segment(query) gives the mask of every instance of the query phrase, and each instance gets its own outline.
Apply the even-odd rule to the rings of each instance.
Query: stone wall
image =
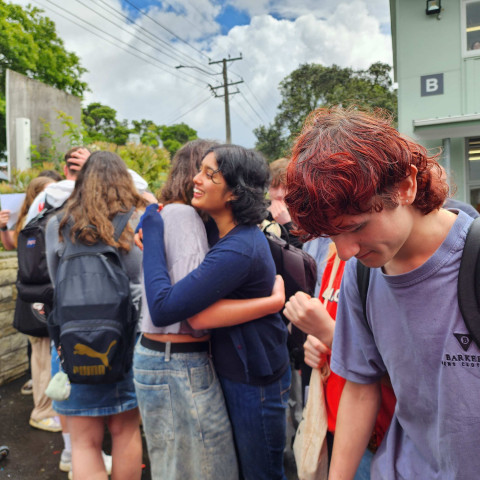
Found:
[[[16,294],[15,282],[17,274],[17,257],[16,252],[0,252],[0,385],[21,376],[28,369],[27,346],[28,341],[26,335],[20,333],[12,327],[14,313]]]

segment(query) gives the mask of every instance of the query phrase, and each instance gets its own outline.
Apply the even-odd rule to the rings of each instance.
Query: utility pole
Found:
[[[230,144],[231,142],[230,110],[229,107],[229,95],[239,93],[238,89],[234,92],[229,92],[228,87],[238,84],[243,83],[243,80],[235,82],[228,83],[227,70],[227,63],[232,61],[241,60],[242,56],[235,58],[224,58],[218,61],[210,61],[209,65],[222,63],[223,69],[222,68],[223,80],[224,84],[216,87],[209,86],[212,91],[216,97],[225,97],[225,111],[226,133],[226,143]],[[217,95],[215,90],[220,88],[224,88],[224,95]]]

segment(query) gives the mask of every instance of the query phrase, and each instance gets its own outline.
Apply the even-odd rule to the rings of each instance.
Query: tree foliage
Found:
[[[307,115],[312,111],[322,106],[339,105],[347,106],[354,105],[364,108],[380,107],[390,111],[396,120],[397,112],[397,99],[396,92],[392,90],[392,82],[390,76],[391,67],[387,64],[378,62],[373,64],[366,70],[354,70],[350,68],[342,68],[336,65],[329,67],[317,64],[304,64],[284,78],[279,86],[282,99],[278,107],[278,112],[272,124],[259,127],[253,131],[257,138],[256,147],[261,152],[270,160],[286,156],[295,138],[300,132]]]
[[[140,121],[133,121],[134,131],[140,135],[142,145],[143,144],[156,147],[162,143],[164,147],[169,151],[172,156],[187,142],[198,138],[197,131],[190,127],[184,123],[177,124],[169,126],[162,125],[158,126],[153,121],[143,119]]]
[[[65,49],[63,41],[57,36],[54,22],[42,15],[42,10],[31,6],[23,7],[0,0],[0,145],[0,152],[5,150],[6,146],[5,129],[5,84],[6,70],[10,69],[69,93],[81,97],[87,88],[87,84],[80,79],[86,70],[82,67],[77,55]]]
[[[90,141],[110,142],[119,145],[126,145],[129,135],[133,130],[129,128],[127,120],[119,121],[116,117],[117,113],[115,109],[97,102],[90,104],[82,110],[82,121]]]

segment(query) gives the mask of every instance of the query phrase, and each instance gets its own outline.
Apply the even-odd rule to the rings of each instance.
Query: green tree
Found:
[[[140,135],[140,140],[142,144],[150,146],[156,147],[160,145],[160,139],[161,127],[156,125],[153,121],[143,119],[140,121],[133,120],[133,130]]]
[[[267,127],[262,125],[254,130],[254,133],[257,138],[256,144],[255,146],[257,150],[263,153],[268,160],[272,161],[276,159],[288,156],[289,143],[288,139],[283,135],[284,133],[282,128],[279,124],[278,119]]]
[[[184,123],[167,126],[160,126],[160,137],[163,143],[164,148],[166,148],[170,153],[173,156],[178,149],[187,142],[198,138],[197,131],[193,129]]]
[[[77,55],[65,49],[63,41],[57,36],[54,22],[42,15],[43,11],[30,5],[24,8],[18,5],[10,4],[0,0],[0,153],[6,149],[5,122],[5,84],[6,70],[10,69],[74,95],[81,97],[87,88],[87,84],[80,79],[86,69],[81,66]]]
[[[353,104],[365,108],[379,107],[390,111],[396,120],[397,108],[397,99],[396,92],[392,90],[392,84],[390,76],[391,66],[379,62],[372,65],[366,70],[353,70],[349,68],[341,68],[335,65],[328,67],[316,64],[304,64],[284,78],[279,86],[282,99],[278,107],[278,112],[272,124],[256,128],[253,133],[257,136],[256,148],[264,154],[270,161],[287,155],[293,141],[300,132],[307,115],[318,107],[339,104],[345,106]]]
[[[128,139],[128,136],[131,131],[126,120],[120,121],[116,118],[117,113],[115,109],[97,102],[87,105],[82,111],[82,121],[88,136],[91,141],[101,141],[113,143],[124,146]]]

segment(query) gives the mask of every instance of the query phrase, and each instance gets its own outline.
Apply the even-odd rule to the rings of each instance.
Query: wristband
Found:
[[[8,229],[6,225],[2,227],[0,227],[0,231],[7,231]]]

